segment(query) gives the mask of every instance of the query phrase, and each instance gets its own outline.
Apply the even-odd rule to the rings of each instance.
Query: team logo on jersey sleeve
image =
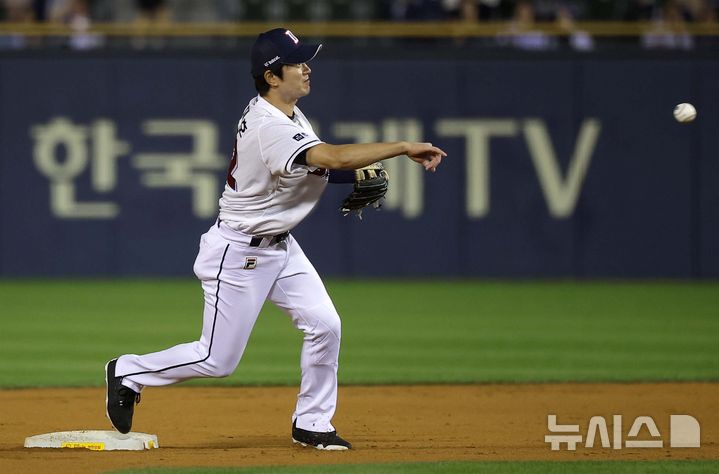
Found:
[[[309,136],[308,135],[308,134],[301,132],[293,136],[293,139],[299,142],[300,141]]]
[[[245,263],[243,268],[251,270],[256,268],[258,262],[258,258],[256,257],[246,257],[245,259]]]

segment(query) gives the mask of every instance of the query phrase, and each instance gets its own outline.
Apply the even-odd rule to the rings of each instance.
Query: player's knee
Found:
[[[216,378],[222,378],[230,376],[235,371],[235,367],[224,366],[218,365],[214,365],[210,367],[209,376]]]
[[[209,377],[222,378],[232,375],[240,362],[234,357],[223,358],[211,357],[205,362]]]
[[[228,377],[234,373],[235,368],[223,367],[218,367],[213,373],[213,377],[220,378]]]
[[[315,330],[322,339],[327,340],[333,340],[339,341],[341,338],[341,321],[337,312],[333,310],[326,310],[315,329]]]
[[[341,339],[341,321],[339,316],[335,313],[333,317],[327,322],[328,329],[338,340]]]

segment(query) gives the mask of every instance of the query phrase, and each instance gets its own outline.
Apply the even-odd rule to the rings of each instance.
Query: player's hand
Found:
[[[448,155],[444,151],[439,148],[434,146],[430,143],[412,143],[408,143],[408,149],[406,155],[414,161],[424,166],[425,170],[435,172],[443,157]]]

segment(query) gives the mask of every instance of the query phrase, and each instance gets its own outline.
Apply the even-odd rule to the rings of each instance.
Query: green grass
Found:
[[[343,319],[343,344],[340,369],[341,384],[433,383],[587,381],[719,380],[719,312],[719,282],[494,282],[461,280],[457,281],[328,281],[328,288]],[[198,338],[201,327],[201,289],[193,280],[0,281],[0,387],[59,386],[99,386],[104,383],[102,368],[107,359],[123,353],[146,353]],[[244,358],[235,374],[229,378],[189,382],[195,384],[296,384],[299,379],[299,355],[301,337],[284,314],[267,304],[259,319]]]
[[[656,462],[596,461],[581,462],[459,462],[341,465],[307,466],[228,468],[155,468],[112,471],[113,474],[264,474],[272,473],[285,474],[295,473],[304,474],[415,474],[424,473],[457,474],[483,473],[512,474],[535,473],[566,474],[625,473],[629,474],[642,473],[652,474],[669,473],[715,473],[719,468],[719,461],[666,461]]]

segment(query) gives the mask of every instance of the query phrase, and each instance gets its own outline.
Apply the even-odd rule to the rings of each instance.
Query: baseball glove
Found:
[[[353,191],[344,199],[339,209],[344,216],[354,212],[361,218],[363,209],[370,205],[376,209],[381,207],[386,193],[388,189],[389,179],[389,175],[380,162],[378,162],[363,168],[355,170],[355,179]]]

